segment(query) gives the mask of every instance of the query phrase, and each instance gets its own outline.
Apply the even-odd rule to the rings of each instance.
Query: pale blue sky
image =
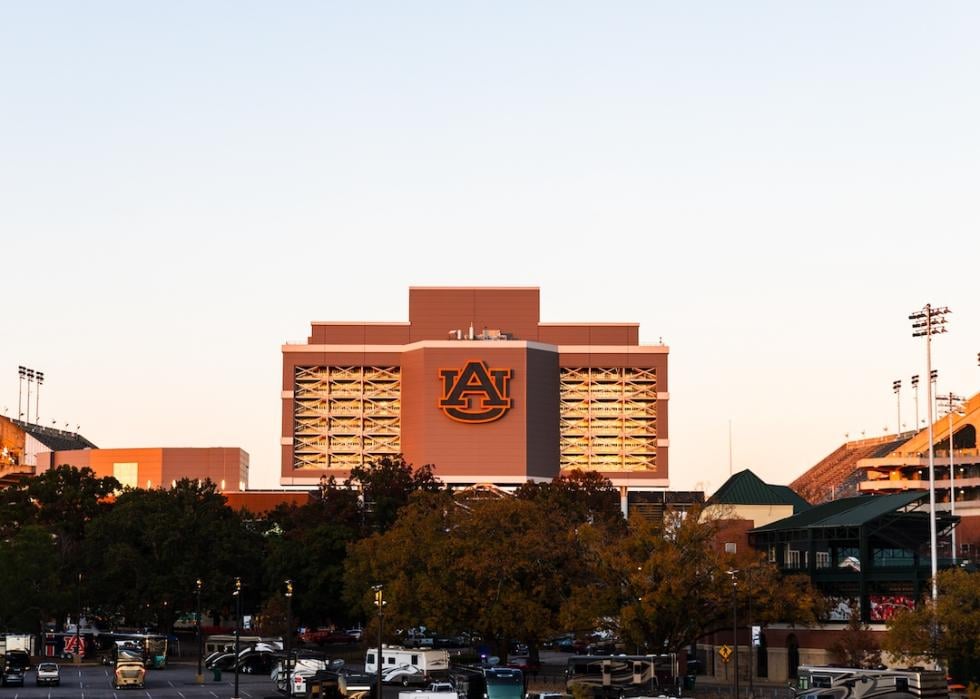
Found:
[[[540,285],[543,321],[640,321],[642,342],[671,345],[671,484],[715,490],[728,475],[728,421],[734,424],[734,464],[773,482],[788,483],[845,439],[895,429],[894,378],[904,381],[903,422],[914,423],[909,375],[926,372],[923,341],[911,339],[907,314],[928,302],[952,307],[948,334],[934,342],[941,391],[980,391],[980,195],[980,5],[973,2],[660,2],[54,3],[0,2],[0,222],[4,331],[0,349],[0,408],[16,414],[19,363],[45,371],[40,421],[74,425],[101,447],[239,445],[251,454],[253,487],[279,483],[280,344],[306,338],[311,320],[406,320],[409,285]]]

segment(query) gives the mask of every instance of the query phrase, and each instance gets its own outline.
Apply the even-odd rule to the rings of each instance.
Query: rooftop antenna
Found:
[[[731,477],[733,473],[733,448],[732,425],[732,420],[730,417],[729,421],[729,476]]]

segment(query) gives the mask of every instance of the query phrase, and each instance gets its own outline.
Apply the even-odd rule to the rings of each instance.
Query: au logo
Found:
[[[489,368],[484,361],[470,361],[461,369],[440,369],[439,374],[443,384],[443,393],[438,405],[448,417],[454,420],[467,423],[485,423],[500,419],[512,407],[509,392],[510,369]]]

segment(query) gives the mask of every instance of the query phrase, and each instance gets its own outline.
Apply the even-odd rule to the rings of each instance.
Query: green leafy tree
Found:
[[[233,581],[237,575],[244,580],[243,610],[256,609],[261,590],[261,565],[263,542],[258,534],[247,527],[240,514],[232,511],[213,483],[181,479],[172,489],[128,490],[120,495],[112,509],[90,523],[86,541],[87,559],[96,564],[88,574],[84,591],[87,600],[109,614],[122,613],[129,625],[156,626],[166,631],[178,615],[196,611],[196,579],[202,579],[202,605],[231,614]]]
[[[939,572],[937,576],[938,603],[934,606],[930,600],[920,604],[913,610],[899,612],[888,623],[888,632],[882,645],[887,652],[905,662],[914,663],[923,658],[948,663],[950,674],[958,680],[976,682],[980,681],[980,574],[962,569],[952,569]],[[933,628],[938,632],[933,640]]]
[[[361,492],[365,526],[374,531],[383,532],[390,528],[397,518],[399,510],[407,504],[412,494],[417,491],[435,492],[441,488],[441,484],[435,476],[432,465],[424,465],[416,469],[400,455],[382,457],[366,465],[352,468],[345,484],[348,488],[357,489]]]
[[[27,630],[39,633],[53,611],[69,607],[74,596],[61,586],[58,574],[59,564],[58,544],[46,526],[29,524],[20,528],[0,544],[0,628]]]
[[[50,602],[45,612],[60,622],[68,617],[76,615],[77,593],[85,584],[84,573],[91,563],[83,554],[83,544],[87,525],[111,509],[113,495],[120,487],[119,481],[110,477],[97,477],[91,469],[63,465],[44,472],[17,485],[0,490],[0,531],[7,542],[18,542],[19,532],[26,528],[39,527],[47,532],[48,540],[41,550],[43,556],[47,557],[48,544],[53,544],[55,552],[54,560],[48,560],[49,570],[57,578],[48,597]],[[37,539],[37,530],[28,535]]]
[[[319,497],[304,506],[281,507],[269,514],[266,538],[265,577],[265,594],[270,598],[282,592],[285,579],[294,580],[293,614],[305,625],[316,626],[339,621],[349,621],[350,611],[342,599],[344,572],[348,545],[361,536],[361,514],[358,492],[348,487],[339,487],[332,480],[324,485]]]

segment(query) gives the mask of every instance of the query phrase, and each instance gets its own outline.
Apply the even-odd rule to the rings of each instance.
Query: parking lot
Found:
[[[123,699],[141,696],[150,696],[155,698],[172,697],[179,699],[188,699],[196,697],[211,699],[226,699],[234,696],[234,674],[223,673],[220,681],[216,681],[210,672],[205,673],[205,684],[199,685],[195,682],[197,671],[196,663],[176,663],[165,669],[148,671],[145,689],[129,689],[115,690],[112,685],[112,668],[100,665],[63,665],[61,669],[61,685],[55,687],[35,686],[35,673],[33,669],[26,673],[24,687],[12,686],[0,689],[0,697],[14,699],[28,697],[42,699],[76,698],[85,699],[114,698]],[[268,697],[283,699],[268,676],[239,674],[239,696],[243,699],[264,699]]]

